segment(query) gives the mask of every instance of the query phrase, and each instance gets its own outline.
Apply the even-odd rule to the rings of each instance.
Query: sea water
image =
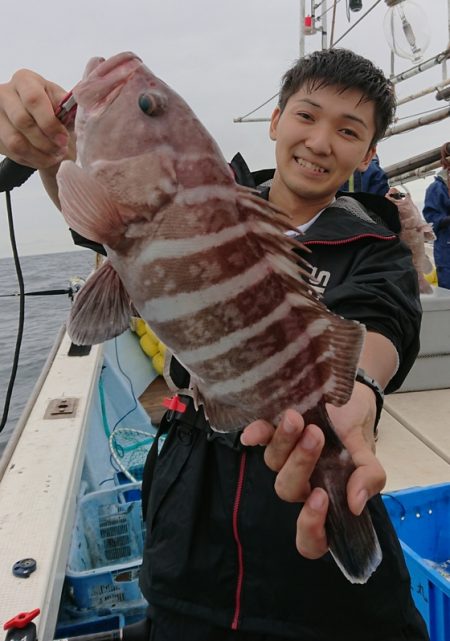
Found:
[[[11,400],[7,423],[0,435],[0,456],[4,448],[12,429],[18,420],[57,336],[59,330],[67,318],[72,303],[68,294],[56,295],[25,296],[25,321],[18,369]],[[19,257],[26,292],[69,289],[70,280],[75,277],[86,278],[95,266],[95,253],[88,250]],[[3,416],[7,390],[10,379],[13,359],[16,346],[19,321],[19,298],[15,295],[19,290],[15,266],[12,258],[2,258],[0,265],[0,421]]]

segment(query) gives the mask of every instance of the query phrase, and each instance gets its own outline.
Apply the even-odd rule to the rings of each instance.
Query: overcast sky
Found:
[[[217,141],[228,161],[239,150],[244,156],[252,170],[273,166],[273,144],[268,137],[268,123],[234,124],[233,118],[246,114],[277,92],[281,75],[299,55],[299,0],[291,0],[104,0],[79,0],[72,2],[41,0],[38,2],[3,2],[1,10],[2,33],[1,37],[0,82],[7,81],[16,70],[22,67],[33,69],[69,90],[80,78],[88,58],[99,55],[107,57],[124,50],[131,50],[138,54],[151,69],[184,97]],[[19,253],[23,255],[70,250],[74,248],[62,216],[46,197],[36,174],[21,188],[13,191],[14,216]],[[372,59],[388,74],[390,67],[390,52],[383,35],[382,23],[387,7],[383,0],[340,44]],[[379,144],[379,154],[383,165],[387,165],[438,146],[450,139],[449,119],[411,134],[402,134]],[[426,11],[430,21],[431,42],[424,59],[446,49],[448,38],[447,0],[416,0]],[[442,79],[442,67],[437,67],[397,86],[399,98],[438,82]],[[349,25],[345,8],[346,0],[340,0],[337,6],[335,40],[366,11],[374,4],[375,0],[363,0],[363,12],[350,14]],[[398,114],[402,117],[449,104],[438,101],[431,95],[401,107]],[[0,257],[11,255],[8,237],[4,199],[0,197]],[[306,52],[321,48],[321,38],[317,35],[306,38]],[[267,118],[275,105],[274,100],[253,115]],[[413,66],[411,62],[397,58],[395,70],[398,73]],[[418,184],[417,199],[429,179]],[[330,32],[332,10],[328,14]]]

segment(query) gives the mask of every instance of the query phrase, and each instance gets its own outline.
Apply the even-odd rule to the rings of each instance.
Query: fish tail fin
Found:
[[[338,566],[346,577],[351,583],[364,584],[381,563],[382,553],[376,532],[373,525],[369,510],[366,506],[360,516],[356,516],[348,509],[346,487],[326,488],[329,496],[329,505],[326,528],[327,536],[330,552]]]
[[[325,443],[321,456],[311,477],[311,487],[322,487],[328,493],[329,503],[326,524],[326,531],[329,549],[339,568],[351,583],[365,584],[382,560],[382,554],[377,535],[367,505],[359,516],[352,513],[348,505],[347,486],[349,478],[356,468],[349,453],[344,447],[334,429],[323,404],[319,406],[304,415],[306,424],[313,423],[319,426],[325,434]]]

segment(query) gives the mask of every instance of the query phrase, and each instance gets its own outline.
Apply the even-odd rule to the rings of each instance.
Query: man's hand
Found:
[[[312,559],[318,558],[328,551],[325,529],[325,524],[328,507],[328,496],[322,488],[316,488],[311,491],[310,477],[319,458],[324,444],[324,436],[318,425],[305,425],[302,416],[293,410],[286,410],[277,428],[264,421],[255,421],[244,430],[241,439],[245,445],[266,445],[264,457],[268,466],[277,473],[275,489],[279,497],[290,502],[305,502],[298,519],[296,543],[299,551],[303,556]],[[360,383],[356,383],[349,403],[339,408],[327,404],[327,410],[341,440],[351,455],[356,468],[349,480],[347,487],[347,497],[350,510],[357,515],[361,513],[368,499],[379,492],[384,486],[386,479],[385,473],[374,453],[373,425],[376,411],[375,398],[372,390]]]
[[[67,93],[64,89],[29,70],[20,70],[14,74],[10,81],[4,84],[0,84],[0,153],[21,164],[40,169],[44,169],[58,165],[68,153],[69,141],[69,134],[65,128],[54,115],[54,109]]]

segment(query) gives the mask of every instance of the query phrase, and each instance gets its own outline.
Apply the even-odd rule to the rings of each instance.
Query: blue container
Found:
[[[91,618],[81,621],[66,621],[58,622],[55,632],[55,638],[59,639],[97,633],[106,632],[123,629],[125,625],[125,618],[121,615],[112,614],[108,616]]]
[[[104,613],[121,610],[140,608],[144,601],[138,585],[138,575],[142,557],[144,534],[139,484],[129,484],[84,495],[79,501],[66,572],[66,584],[71,603],[78,609]]]
[[[384,495],[384,501],[401,543],[405,558],[411,577],[411,590],[416,605],[427,625],[432,641],[450,641],[450,483],[420,488],[413,488]]]

